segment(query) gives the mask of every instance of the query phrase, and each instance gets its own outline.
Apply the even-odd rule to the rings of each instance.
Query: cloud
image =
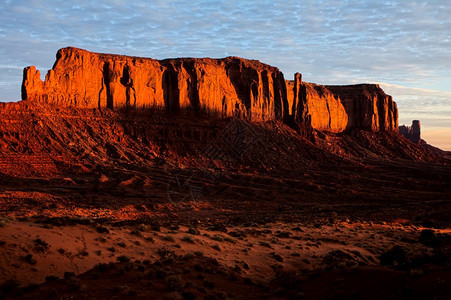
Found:
[[[386,83],[379,83],[386,93],[392,95],[397,103],[399,112],[399,124],[410,125],[412,120],[420,120],[422,125],[422,138],[433,145],[446,150],[451,150],[451,92],[438,91],[420,88],[413,88]]]

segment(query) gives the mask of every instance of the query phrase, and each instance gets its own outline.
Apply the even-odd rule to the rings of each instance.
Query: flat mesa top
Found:
[[[235,56],[230,56],[223,58],[212,58],[208,57],[200,58],[188,57],[172,58],[168,58],[159,60],[154,58],[133,56],[116,54],[102,53],[93,52],[86,50],[74,47],[69,46],[64,48],[59,49],[56,55],[57,61],[68,58],[78,57],[84,56],[84,57],[93,55],[98,57],[99,59],[107,61],[109,60],[118,61],[130,60],[133,62],[158,61],[162,64],[170,63],[191,62],[191,63],[195,62],[217,64],[221,64],[222,62],[237,63],[241,63],[260,69],[265,69],[278,70],[278,68],[261,62],[258,60],[251,59],[247,59]]]

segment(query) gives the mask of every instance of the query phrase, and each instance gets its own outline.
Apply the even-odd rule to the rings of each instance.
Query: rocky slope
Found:
[[[224,117],[233,116],[254,121],[282,120],[289,124],[296,123],[301,126],[337,133],[354,128],[376,131],[398,131],[398,113],[397,108],[391,97],[387,95],[376,85],[336,86],[322,86],[303,82],[300,74],[296,73],[293,81],[286,81],[283,74],[276,68],[256,61],[233,57],[221,59],[201,58],[188,58],[157,60],[146,58],[94,53],[84,50],[70,47],[61,49],[57,52],[57,59],[52,69],[47,73],[45,81],[41,81],[39,71],[34,67],[25,67],[22,88],[22,100],[85,108],[149,107],[163,107],[170,112],[176,112],[182,109],[188,109],[198,112],[202,110],[215,111]]]

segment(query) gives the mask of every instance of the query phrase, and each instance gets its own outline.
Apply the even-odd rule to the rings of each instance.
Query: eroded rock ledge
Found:
[[[184,58],[160,60],[145,58],[95,53],[80,49],[69,47],[58,50],[54,67],[46,74],[45,82],[41,81],[39,71],[33,66],[25,68],[22,86],[22,100],[49,103],[54,105],[93,108],[114,108],[126,106],[141,107],[160,106],[172,112],[187,108],[197,111],[204,109],[217,112],[224,116],[235,116],[253,121],[278,120],[293,122],[319,130],[339,133],[347,129],[358,128],[375,131],[398,131],[398,114],[396,103],[377,85],[371,84],[344,86],[325,86],[303,82],[300,74],[296,73],[293,81],[286,80],[279,69],[256,61],[233,57],[221,59],[201,58]]]

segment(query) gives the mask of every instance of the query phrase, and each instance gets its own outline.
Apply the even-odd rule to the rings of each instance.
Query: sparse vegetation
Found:
[[[163,237],[163,240],[171,242],[175,242],[175,240],[173,236],[171,235],[167,235]]]
[[[27,254],[24,258],[26,262],[30,264],[31,265],[36,265],[37,262],[36,259],[34,259],[32,254]]]
[[[236,243],[235,239],[231,238],[233,237],[225,236],[224,239],[224,241],[234,244]]]
[[[75,277],[75,273],[74,272],[66,271],[64,274],[63,278],[66,280],[69,280]]]
[[[123,255],[119,256],[118,255],[117,260],[120,262],[129,262],[130,260],[131,259],[127,256]]]
[[[96,231],[99,233],[104,233],[109,234],[110,232],[110,231],[107,227],[100,225],[96,227]]]
[[[174,262],[178,257],[173,250],[170,250],[165,247],[158,249],[157,253],[160,257],[160,259],[161,261],[166,263],[169,262]]]
[[[184,237],[183,235],[182,241],[183,241],[194,244],[195,242],[195,241],[192,235],[185,235]]]
[[[191,227],[188,229],[188,233],[194,235],[199,235],[200,233],[200,231],[196,228],[195,227]]]
[[[145,224],[141,224],[138,226],[138,230],[141,231],[147,231],[149,228],[149,226]]]
[[[272,248],[271,244],[265,241],[259,241],[259,245],[264,246],[262,247]]]
[[[199,257],[203,257],[204,255],[205,254],[201,251],[195,251],[194,254]]]
[[[223,240],[224,242],[224,237],[222,235],[218,234],[215,234],[210,238],[216,241],[222,242]]]

